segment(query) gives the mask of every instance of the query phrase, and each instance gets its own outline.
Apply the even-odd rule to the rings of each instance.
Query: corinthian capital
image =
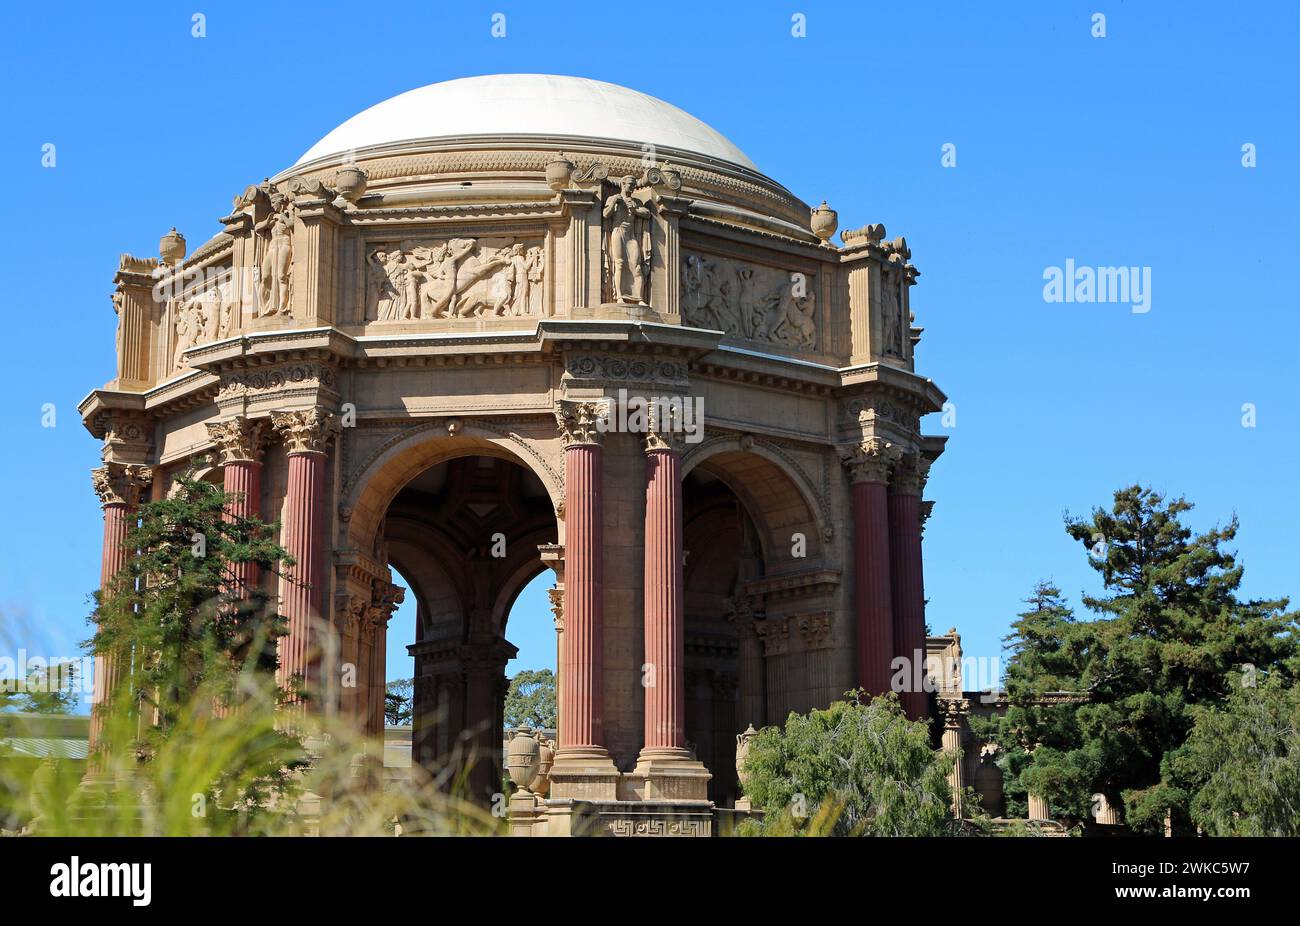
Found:
[[[338,417],[319,408],[314,407],[309,409],[286,412],[276,412],[272,414],[272,426],[282,436],[288,453],[325,452],[330,441],[339,430]]]
[[[216,447],[218,454],[218,461],[222,466],[234,462],[260,462],[267,435],[266,419],[250,419],[241,415],[227,420],[207,423],[207,430]]]
[[[103,506],[120,505],[135,507],[152,481],[152,470],[149,466],[134,464],[108,463],[92,471],[92,481],[93,487]]]
[[[971,702],[967,699],[941,697],[936,699],[939,710],[944,722],[945,729],[961,730],[966,724],[971,711]]]
[[[653,422],[649,424],[643,438],[644,449],[647,454],[658,451],[670,451],[679,453],[684,449],[685,441],[685,436],[678,422],[670,421],[668,422]]]
[[[931,462],[918,452],[914,452],[904,456],[894,468],[892,491],[897,494],[914,495],[920,496],[923,492],[927,480]]]
[[[604,401],[581,401],[561,400],[556,405],[555,412],[557,423],[565,447],[576,445],[597,445],[601,443],[604,435],[603,425],[597,423],[607,421],[608,407]]]
[[[901,451],[886,441],[872,437],[859,444],[841,451],[841,461],[849,470],[853,483],[865,482],[888,483],[890,470],[902,457]]]

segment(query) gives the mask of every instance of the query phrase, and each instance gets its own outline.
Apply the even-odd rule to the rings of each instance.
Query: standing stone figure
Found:
[[[648,221],[651,216],[650,210],[632,195],[636,187],[636,179],[630,175],[622,178],[619,192],[607,199],[602,214],[608,225],[606,251],[610,272],[611,296],[613,301],[643,304],[644,287],[649,251],[648,239],[643,245],[643,237],[648,238]]]
[[[289,314],[291,287],[290,273],[293,255],[292,233],[295,215],[292,200],[285,194],[274,191],[271,195],[271,214],[256,227],[267,239],[259,271],[261,306],[261,315]]]
[[[883,278],[882,293],[883,353],[890,356],[902,356],[901,331],[902,327],[901,308],[898,283],[886,274]]]
[[[542,247],[535,246],[528,249],[526,253],[528,268],[528,295],[524,314],[540,317],[543,313],[544,252]]]

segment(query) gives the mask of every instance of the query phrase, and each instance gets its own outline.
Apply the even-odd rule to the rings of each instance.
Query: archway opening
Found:
[[[790,475],[771,459],[740,449],[726,449],[695,463],[683,481],[685,569],[686,737],[712,774],[708,796],[721,806],[731,806],[740,792],[735,770],[736,736],[751,724],[756,728],[783,721],[786,710],[793,704],[787,672],[787,634],[769,632],[789,625],[784,620],[766,621],[765,579],[798,573],[820,557],[823,538],[811,506]]]
[[[405,648],[396,665],[411,667],[411,761],[476,801],[490,802],[502,790],[502,735],[508,686],[507,667],[514,661],[553,669],[555,645],[543,643],[550,620],[539,600],[546,602],[547,574],[538,547],[556,543],[557,527],[551,499],[541,480],[522,464],[496,455],[463,455],[439,460],[411,478],[393,497],[383,518],[380,549],[409,592],[392,620],[390,649]],[[520,662],[521,648],[505,637],[510,616],[529,646]]]

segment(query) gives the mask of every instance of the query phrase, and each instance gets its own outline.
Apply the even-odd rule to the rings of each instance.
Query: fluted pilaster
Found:
[[[954,816],[960,820],[964,815],[964,803],[963,794],[966,784],[962,746],[967,717],[970,711],[970,701],[963,699],[940,699],[939,703],[942,713],[944,724],[942,736],[942,750],[954,758],[954,766],[949,775],[949,782],[952,793],[952,805]]]
[[[103,507],[104,526],[101,559],[101,590],[107,595],[114,578],[125,565],[130,551],[125,541],[135,522],[135,510],[152,480],[152,470],[147,466],[131,464],[108,463],[92,472],[92,483]],[[97,652],[94,658],[94,672],[89,743],[93,754],[103,739],[104,707],[120,680],[122,667],[115,653]]]
[[[682,489],[679,451],[661,438],[648,444],[645,526],[644,617],[645,661],[653,670],[653,678],[645,683],[645,748],[685,749],[684,621]]]
[[[325,451],[337,428],[337,418],[318,409],[274,414],[273,424],[284,440],[288,456],[288,480],[283,527],[283,545],[296,562],[283,580],[280,589],[281,610],[288,623],[287,633],[280,639],[278,681],[285,686],[297,678],[309,686],[315,685],[312,646],[312,626],[322,615],[326,564],[324,552]]]
[[[890,562],[888,489],[889,469],[901,456],[892,445],[873,437],[844,453],[841,458],[849,471],[852,482],[854,537],[853,556],[856,684],[870,695],[884,694],[890,687],[890,665],[895,645]]]
[[[603,407],[596,403],[564,402],[556,411],[565,446],[565,593],[560,682],[558,743],[560,751],[572,747],[603,747],[603,570],[602,435],[595,423]]]
[[[905,458],[896,466],[888,497],[891,582],[895,656],[903,658],[906,676],[901,698],[906,714],[913,719],[922,719],[927,713],[927,695],[917,680],[922,678],[925,658],[925,623],[921,541],[920,497],[930,464],[916,453]]]
[[[219,461],[223,469],[223,489],[227,495],[232,496],[227,508],[227,516],[229,520],[252,518],[260,515],[262,456],[268,429],[264,420],[253,420],[241,416],[227,420],[208,424],[207,429],[216,446]],[[244,598],[260,581],[260,568],[254,563],[232,563],[233,587]]]

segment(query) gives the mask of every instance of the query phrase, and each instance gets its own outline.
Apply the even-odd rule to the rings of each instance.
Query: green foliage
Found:
[[[300,716],[293,721],[300,737],[288,737],[281,731],[288,719],[273,681],[254,669],[242,669],[236,685],[244,696],[237,711],[212,712],[213,689],[200,687],[180,709],[168,735],[157,740],[145,760],[132,751],[115,749],[99,755],[91,781],[83,781],[85,762],[47,761],[31,776],[14,762],[0,757],[0,826],[40,836],[392,835],[399,824],[403,834],[470,835],[504,834],[506,822],[464,800],[464,783],[452,769],[430,776],[417,764],[408,778],[379,783],[382,742],[362,739],[344,717]],[[139,718],[120,708],[103,715],[107,738],[113,743],[129,742]],[[293,769],[275,787],[268,787],[267,768]]]
[[[1089,813],[1092,793],[1101,792],[1122,809],[1126,823],[1140,831],[1159,832],[1170,813],[1176,826],[1187,823],[1193,793],[1185,777],[1175,774],[1169,761],[1190,734],[1199,708],[1217,705],[1230,695],[1232,680],[1244,671],[1291,680],[1298,665],[1296,614],[1286,612],[1287,601],[1243,601],[1237,597],[1243,569],[1223,546],[1235,538],[1238,521],[1196,535],[1181,520],[1193,506],[1181,498],[1169,500],[1150,489],[1133,486],[1115,492],[1112,510],[1094,509],[1089,519],[1066,519],[1066,532],[1084,546],[1107,591],[1104,596],[1083,596],[1083,604],[1099,617],[1077,621],[1054,585],[1039,584],[1007,640],[1011,655],[1005,681],[1010,707],[1004,717],[971,726],[1003,747],[1009,812],[1024,811],[1019,803],[1029,789],[1046,796],[1056,814],[1083,819]]]
[[[745,823],[741,832],[785,835],[928,836],[954,834],[960,830],[951,813],[951,793],[947,777],[952,767],[952,758],[931,747],[927,723],[909,721],[893,695],[863,704],[854,698],[805,715],[790,714],[784,729],[766,727],[751,742],[747,762],[745,792],[756,808],[764,810],[764,821]]]
[[[507,730],[524,724],[534,728],[555,729],[557,721],[556,682],[554,673],[550,669],[521,671],[511,679],[505,701],[504,720]]]
[[[1238,685],[1224,704],[1199,710],[1187,743],[1173,754],[1168,763],[1173,774],[1193,796],[1190,809],[1192,821],[1210,836],[1300,836],[1300,687],[1284,685],[1275,677],[1258,686]]]
[[[401,679],[388,682],[386,686],[385,697],[385,723],[392,726],[398,726],[411,724],[413,716],[413,704],[412,700],[413,684],[413,679]]]
[[[110,753],[132,753],[145,762],[162,753],[165,741],[192,735],[195,725],[240,717],[252,698],[285,702],[289,693],[275,686],[276,642],[285,624],[261,585],[242,586],[233,567],[240,563],[255,563],[263,572],[279,576],[293,561],[276,540],[278,526],[228,514],[231,498],[218,487],[188,473],[180,477],[168,498],[140,505],[138,525],[127,534],[126,546],[135,551],[104,592],[95,593],[96,608],[89,620],[98,627],[90,644],[96,654],[112,654],[120,678],[102,711],[115,719],[104,728],[119,737],[101,744]],[[268,742],[246,743],[249,750],[238,762],[240,778],[216,782],[229,802],[231,787],[241,788],[240,802],[255,807],[283,785],[301,762],[301,745],[292,734],[273,724],[264,732]],[[204,692],[207,700],[195,701],[195,692]]]

